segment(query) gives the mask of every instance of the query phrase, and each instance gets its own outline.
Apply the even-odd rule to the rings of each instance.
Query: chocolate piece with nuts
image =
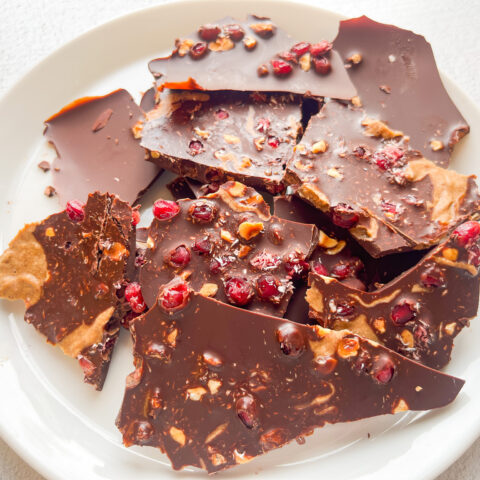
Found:
[[[332,44],[340,53],[343,59],[349,62],[348,74],[357,89],[360,101],[369,115],[397,128],[408,132],[412,148],[423,152],[430,160],[441,166],[447,166],[453,147],[469,130],[467,123],[450,98],[443,85],[437,68],[431,47],[424,37],[391,25],[380,24],[364,16],[362,17],[341,21],[338,35]],[[350,60],[357,58],[355,54],[361,57],[361,62]],[[433,140],[437,148],[429,146]]]
[[[140,272],[140,282],[146,303],[150,306],[154,304],[159,288],[177,275],[188,278],[194,290],[222,301],[257,311],[267,312],[283,317],[293,290],[292,279],[307,275],[307,260],[316,243],[318,233],[315,226],[296,223],[271,216],[268,206],[256,191],[237,182],[232,181],[220,186],[218,191],[195,200],[182,200],[177,203],[161,200],[154,203],[155,218],[149,230],[144,264]]]
[[[103,97],[86,97],[73,102],[45,121],[45,136],[55,147],[59,157],[53,162],[53,184],[58,193],[59,199],[62,205],[73,199],[85,201],[89,193],[96,191],[109,192],[119,195],[121,199],[133,204],[149,186],[161,171],[157,166],[145,161],[145,152],[132,132],[132,128],[143,118],[143,113],[126,90],[117,90]]]
[[[199,294],[188,295],[188,287],[176,281],[162,289],[154,308],[134,321],[131,328],[134,340],[135,371],[127,378],[126,391],[117,422],[126,446],[136,445],[156,447],[167,454],[175,470],[192,464],[213,473],[248,461],[328,423],[346,422],[379,415],[441,407],[453,401],[464,384],[463,380],[432,370],[397,354],[376,343],[346,331],[336,332],[322,328],[295,324],[287,320],[235,308]],[[181,305],[168,309],[171,298],[183,292]]]
[[[448,240],[431,251],[415,266],[375,292],[361,292],[342,284],[330,277],[312,274],[309,280],[310,286],[307,296],[312,317],[325,327],[336,329],[347,329],[377,341],[398,352],[433,368],[442,368],[449,362],[453,344],[453,340],[477,313],[479,300],[480,224],[474,220],[459,225]]]
[[[328,213],[336,225],[349,230],[356,240],[373,256],[377,257],[396,252],[426,248],[436,244],[456,226],[479,209],[480,199],[473,176],[467,176],[440,167],[409,147],[407,134],[370,117],[361,109],[346,106],[334,101],[325,104],[318,115],[312,117],[301,142],[296,146],[293,158],[288,162],[285,177],[286,182],[296,187],[298,195],[321,210]],[[320,141],[328,142],[328,148],[322,153],[313,153],[313,147]]]
[[[311,49],[309,43],[296,41],[269,19],[249,16],[246,21],[240,21],[227,17],[210,25],[206,25],[182,39],[177,40],[175,48],[171,55],[153,60],[149,63],[149,68],[156,79],[159,88],[217,91],[221,90],[244,91],[285,92],[342,99],[349,99],[357,94],[346,72],[339,54],[331,48],[331,43],[324,41],[324,50]],[[322,60],[328,64],[328,68],[319,72],[315,64]],[[201,55],[196,54],[200,47]],[[208,30],[209,35],[203,34]]]
[[[225,181],[232,178],[257,188],[263,188],[275,194],[283,189],[282,180],[285,164],[292,154],[297,137],[302,132],[300,98],[290,94],[273,94],[233,92],[175,92],[163,93],[158,107],[147,114],[147,120],[141,131],[141,145],[151,151],[151,161],[163,168],[205,183]]]

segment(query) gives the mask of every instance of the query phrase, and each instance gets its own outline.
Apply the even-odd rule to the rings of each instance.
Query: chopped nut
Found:
[[[218,285],[213,283],[205,283],[201,288],[199,292],[201,296],[210,297],[214,297],[216,294],[218,290]]]
[[[354,337],[345,337],[340,340],[337,347],[337,352],[340,357],[345,359],[352,356],[356,356],[360,347],[358,339]]]
[[[226,463],[226,460],[224,456],[217,452],[210,455],[210,460],[213,466],[218,466],[222,465]]]
[[[378,120],[373,119],[369,118],[365,118],[361,124],[365,127],[365,135],[375,137],[380,137],[384,139],[391,139],[403,136],[403,132],[390,129],[386,124]]]
[[[252,50],[256,47],[257,43],[257,42],[254,38],[250,37],[244,37],[243,41],[244,45],[247,50]]]
[[[419,392],[423,390],[423,387],[419,386],[416,386],[415,389],[416,392]]]
[[[361,54],[359,53],[354,53],[354,54],[347,58],[347,61],[355,65],[361,63],[363,58]]]
[[[318,153],[322,153],[326,152],[328,148],[328,144],[326,141],[322,140],[320,140],[312,145],[311,149],[312,153],[316,154]]]
[[[342,251],[345,246],[346,246],[346,242],[344,240],[340,240],[337,245],[333,247],[326,250],[323,252],[329,255],[335,255]]]
[[[148,236],[147,241],[147,248],[154,248],[155,244],[153,238],[150,236]]]
[[[227,51],[233,48],[234,48],[235,44],[234,43],[229,37],[219,36],[214,42],[210,42],[209,45],[209,49],[216,52]]]
[[[142,137],[142,133],[143,127],[144,126],[142,121],[138,121],[132,128],[132,132],[135,139],[139,139]]]
[[[382,317],[378,317],[380,318],[376,318],[373,322],[373,326],[376,331],[381,334],[385,333],[386,330],[385,325],[385,319]]]
[[[396,405],[393,409],[392,412],[393,414],[406,411],[409,409],[408,404],[403,399],[399,399],[399,400]]]
[[[245,156],[243,156],[241,162],[241,163],[238,168],[241,170],[243,170],[252,166],[252,162],[250,158]]]
[[[414,344],[414,339],[412,334],[409,330],[405,329],[401,332],[401,334],[400,335],[402,343],[406,346],[410,348],[413,348]]]
[[[233,243],[235,239],[231,233],[227,230],[223,229],[221,229],[220,237],[225,241],[230,242],[228,243]]]
[[[227,134],[224,134],[223,137],[225,141],[229,144],[235,144],[240,143],[240,138],[236,136]]]
[[[330,237],[321,230],[320,229],[318,245],[321,247],[328,249],[334,247],[338,244],[338,240],[334,239],[335,238]]]
[[[41,161],[38,165],[38,166],[43,172],[47,172],[49,171],[51,167],[49,162],[45,161]]]
[[[172,426],[169,431],[169,433],[172,439],[178,443],[183,447],[184,446],[186,442],[186,438],[184,433],[182,430]]]
[[[241,245],[239,250],[238,252],[238,256],[239,258],[243,258],[246,257],[251,250],[251,247],[247,245]]]
[[[257,69],[257,74],[260,78],[269,74],[269,70],[267,65],[265,64],[261,64]]]
[[[222,386],[222,382],[218,380],[214,379],[210,379],[208,382],[208,387],[212,395],[216,394],[221,386]]]
[[[178,334],[178,330],[175,328],[167,335],[166,340],[167,338],[167,342],[171,347],[175,347],[176,345],[176,341]]]
[[[445,325],[444,329],[447,334],[451,336],[452,335],[455,333],[456,328],[456,324],[457,323],[453,322],[446,325]]]
[[[177,54],[182,57],[186,55],[187,55],[191,48],[195,43],[193,40],[189,39],[182,40],[184,41],[177,40],[176,44],[177,48]]]
[[[228,422],[221,424],[215,428],[212,432],[209,433],[205,440],[205,444],[208,444],[222,433],[224,432],[228,425]]]
[[[55,232],[53,228],[52,227],[48,227],[45,231],[45,235],[48,237],[52,237],[55,236]]]
[[[362,107],[362,103],[360,97],[358,96],[353,96],[351,100],[352,105],[356,107]]]
[[[200,401],[202,398],[207,392],[207,390],[203,387],[194,387],[196,388],[191,388],[187,389],[187,393],[186,398],[191,400],[194,401]]]
[[[257,23],[255,24],[251,24],[249,25],[252,30],[258,35],[262,38],[270,38],[274,34],[276,30],[276,26],[271,23]]]
[[[262,136],[263,137],[258,137],[255,139],[254,140],[254,144],[257,150],[258,151],[262,151],[266,140],[266,137]]]
[[[381,85],[380,84],[379,89],[383,91],[384,93],[389,94],[391,93],[391,87],[387,85]]]
[[[236,464],[244,464],[252,460],[253,457],[248,455],[244,452],[238,452],[235,448],[234,453]]]
[[[208,139],[210,135],[210,132],[203,130],[202,130],[197,127],[195,127],[194,130],[195,134],[201,138],[204,139]]]
[[[228,192],[232,197],[236,197],[238,198],[244,196],[246,192],[247,188],[245,185],[239,182],[233,182],[233,184],[228,188]]]
[[[430,146],[433,151],[439,151],[443,149],[444,147],[444,145],[442,141],[438,140],[431,140],[430,142]]]
[[[222,161],[222,162],[235,161],[236,157],[234,153],[230,152],[226,152],[223,148],[214,152],[214,157]]]
[[[262,222],[248,222],[248,221],[240,224],[238,228],[238,233],[241,237],[247,241],[255,237],[263,231],[264,226]]]
[[[297,152],[301,155],[306,155],[307,151],[307,147],[303,144],[300,143],[294,147],[294,152]]]
[[[160,157],[160,152],[156,151],[152,151],[154,150],[150,151],[150,156],[155,159],[161,158]]]
[[[115,261],[119,261],[120,260],[126,255],[129,253],[126,247],[120,243],[119,242],[115,242],[108,246],[109,247],[104,250],[104,254],[109,258]]]
[[[299,64],[302,70],[307,72],[310,70],[311,64],[311,57],[309,53],[307,53],[301,57],[300,56],[299,63]]]
[[[55,188],[51,186],[47,186],[44,191],[44,195],[48,197],[52,197],[56,195],[57,192],[56,192]]]
[[[448,260],[455,262],[458,258],[458,250],[455,248],[444,248],[442,251],[442,256]]]
[[[222,365],[222,360],[215,354],[211,352],[205,352],[203,355],[203,360],[208,364],[212,366],[218,366]]]
[[[331,176],[333,178],[337,178],[335,179],[341,180],[344,178],[342,173],[335,167],[333,167],[327,170],[327,175]]]

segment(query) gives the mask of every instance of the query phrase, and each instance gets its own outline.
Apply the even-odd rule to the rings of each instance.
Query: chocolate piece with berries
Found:
[[[232,181],[221,185],[218,191],[196,200],[182,200],[178,202],[159,200],[153,205],[155,218],[149,229],[145,262],[140,272],[140,282],[146,303],[150,306],[154,305],[160,286],[168,282],[176,275],[188,278],[194,290],[222,301],[253,310],[283,316],[293,291],[292,279],[308,274],[307,260],[317,241],[318,233],[315,226],[296,223],[271,216],[269,208],[261,196],[253,189]]]
[[[300,99],[294,95],[233,92],[176,92],[164,92],[158,106],[147,115],[147,121],[139,127],[141,137],[141,145],[151,152],[151,161],[161,167],[187,177],[206,183],[226,181],[233,178],[246,184],[275,193],[283,190],[282,179],[286,162],[291,157],[296,140],[302,130]]]
[[[166,453],[176,471],[191,464],[212,473],[241,464],[273,449],[278,448],[326,423],[347,422],[378,415],[442,407],[455,399],[465,381],[430,369],[397,354],[376,343],[346,331],[334,331],[315,326],[298,325],[286,320],[254,312],[248,312],[196,294],[189,295],[188,286],[177,279],[163,287],[153,308],[135,320],[131,326],[134,342],[135,371],[127,378],[125,395],[117,421],[125,446],[138,445],[155,447]]]
[[[103,97],[87,97],[76,100],[45,121],[46,127],[44,134],[55,147],[59,157],[54,161],[52,173],[54,186],[58,194],[61,205],[72,199],[85,200],[90,192],[98,191],[116,193],[122,200],[133,203],[141,196],[162,170],[157,166],[145,161],[146,153],[132,133],[132,128],[143,117],[143,113],[126,90],[117,90]]]
[[[217,91],[221,90],[244,91],[285,92],[342,99],[349,99],[357,94],[346,72],[339,54],[333,49],[330,42],[323,40],[315,44],[294,40],[284,31],[276,26],[270,19],[248,16],[247,20],[240,22],[228,16],[214,24],[201,26],[198,31],[176,41],[174,50],[171,55],[153,60],[149,64],[149,68],[156,79],[159,88]]]
[[[443,85],[437,68],[431,46],[424,37],[391,25],[378,23],[364,16],[362,17],[341,21],[338,35],[333,43],[347,65],[347,71],[358,92],[359,99],[355,103],[361,103],[370,117],[378,119],[398,129],[409,132],[411,147],[423,152],[436,164],[446,167],[454,145],[470,130],[467,123],[450,98]]]
[[[313,274],[309,277],[310,288],[307,295],[312,317],[325,327],[336,329],[347,329],[382,343],[387,347],[433,368],[443,368],[450,359],[454,339],[477,313],[479,300],[480,224],[475,221],[469,221],[458,226],[449,239],[430,252],[415,266],[375,292],[361,292],[342,284],[330,277]]]
[[[317,116],[312,117],[301,142],[296,146],[293,158],[288,162],[285,177],[286,182],[296,187],[298,195],[319,209],[329,214],[336,225],[349,230],[356,240],[374,257],[407,250],[427,248],[436,244],[458,225],[479,209],[480,199],[474,176],[467,176],[440,167],[409,147],[407,133],[392,129],[383,123],[371,118],[361,109],[352,108],[333,101],[325,104]]]
[[[123,283],[130,253],[130,240],[132,229],[132,210],[129,205],[112,195],[95,193],[90,195],[85,205],[75,201],[69,202],[65,211],[52,215],[41,222],[27,225],[20,231],[0,258],[0,297],[11,300],[22,299],[26,304],[25,320],[33,325],[51,344],[59,346],[65,354],[77,359],[85,374],[85,381],[100,390],[103,385],[119,329],[119,303],[117,291]]]

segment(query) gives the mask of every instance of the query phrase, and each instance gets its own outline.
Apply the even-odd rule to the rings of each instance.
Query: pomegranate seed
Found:
[[[191,260],[191,256],[188,248],[184,245],[180,245],[173,250],[170,254],[169,262],[172,266],[177,268],[181,267],[185,267]]]
[[[207,44],[203,42],[198,42],[194,45],[193,45],[189,51],[191,58],[196,60],[202,58],[208,51]]]
[[[290,51],[295,55],[298,57],[300,57],[305,54],[310,50],[311,44],[307,42],[299,42],[292,47]]]
[[[209,268],[211,273],[216,274],[217,274],[225,270],[225,268],[234,262],[236,258],[235,257],[230,255],[226,255],[226,256],[215,258],[210,262],[210,264]]]
[[[267,141],[268,145],[273,148],[278,148],[280,142],[278,138],[274,136],[270,136]]]
[[[359,216],[352,207],[343,203],[340,203],[333,208],[333,213],[332,220],[334,224],[345,229],[349,229],[353,227],[357,224],[359,220]]]
[[[394,324],[398,326],[402,326],[412,320],[416,318],[416,312],[411,302],[407,301],[403,301],[394,306],[391,313],[391,317]]]
[[[217,209],[215,205],[209,202],[204,201],[202,202],[197,202],[192,204],[189,209],[189,215],[192,221],[200,223],[209,223],[213,221],[215,217]]]
[[[133,210],[132,213],[132,225],[135,226],[139,224],[140,220],[141,219],[140,214],[138,210]]]
[[[229,117],[229,113],[226,110],[222,109],[218,109],[215,113],[216,117],[221,120],[227,119]]]
[[[318,57],[324,55],[329,52],[332,48],[332,44],[325,40],[323,40],[318,43],[314,44],[310,46],[310,52],[313,57]]]
[[[160,199],[154,202],[153,209],[153,214],[156,219],[161,220],[168,220],[174,217],[179,213],[180,209],[179,205],[174,201]]]
[[[318,74],[324,75],[328,74],[331,70],[331,64],[329,60],[325,57],[322,57],[318,58],[314,58],[313,61],[314,66],[315,70]]]
[[[146,308],[146,304],[145,304],[141,290],[141,286],[135,282],[131,282],[133,283],[128,284],[125,290],[125,300],[129,303],[131,308],[133,312],[138,313],[142,313]]]
[[[327,276],[329,275],[328,271],[324,265],[319,261],[313,263],[312,270],[316,273],[320,275]]]
[[[469,249],[468,262],[477,268],[480,266],[480,249],[478,245],[472,245]]]
[[[72,200],[67,203],[66,208],[66,212],[68,216],[71,220],[76,222],[80,222],[84,220],[85,214],[84,210],[85,204],[77,200]]]
[[[457,227],[457,229],[453,232],[453,236],[455,240],[458,245],[464,247],[472,243],[477,239],[480,234],[480,223],[475,221],[468,221]]]
[[[242,40],[245,34],[245,33],[243,29],[240,25],[236,24],[234,24],[224,25],[223,30],[224,34],[229,37],[234,41],[236,42]]]
[[[382,357],[376,361],[374,366],[373,373],[375,380],[382,384],[386,384],[390,382],[393,377],[395,371],[395,367],[393,363],[389,358]]]
[[[394,145],[386,145],[384,148],[376,152],[372,155],[372,159],[379,168],[383,170],[387,170],[395,166],[399,160],[404,156],[404,150]]]
[[[251,429],[258,425],[258,415],[257,410],[256,403],[254,399],[251,395],[244,395],[237,400],[236,405],[236,411],[238,416],[247,428]]]
[[[263,77],[269,74],[268,66],[264,64],[261,64],[257,69],[257,74],[259,77]]]
[[[250,261],[250,265],[255,269],[261,271],[266,271],[275,269],[280,265],[281,261],[280,257],[279,257],[267,252],[264,250],[255,255]]]
[[[198,155],[198,154],[202,153],[204,149],[203,146],[202,142],[201,142],[198,140],[191,140],[189,144],[189,154],[192,156]]]
[[[212,244],[209,239],[208,237],[204,237],[204,238],[196,240],[193,246],[193,250],[200,255],[207,255],[211,253],[213,248]]]
[[[435,266],[431,266],[425,270],[421,275],[421,281],[425,287],[440,287],[445,285],[445,278],[444,274],[441,269]]]
[[[362,270],[364,266],[362,261],[358,259],[352,259],[346,262],[341,262],[332,267],[330,275],[335,278],[342,280],[348,277],[352,277],[356,276],[359,271]]]
[[[273,69],[274,74],[278,76],[285,76],[289,75],[292,71],[293,70],[291,65],[285,61],[281,60],[271,60],[271,64]]]
[[[256,285],[259,297],[265,300],[274,301],[278,301],[278,297],[280,296],[279,283],[277,279],[273,275],[267,274],[259,277],[256,281]]]
[[[284,265],[288,276],[294,279],[299,279],[306,276],[310,268],[310,266],[304,259],[301,255],[297,253],[293,253],[288,255]]]
[[[83,356],[80,356],[78,362],[84,373],[85,377],[89,377],[93,375],[95,372],[95,366],[90,360]]]
[[[286,323],[278,328],[276,334],[277,341],[280,343],[280,347],[284,354],[295,358],[299,356],[304,352],[305,348],[305,340],[302,334],[298,328],[294,325],[290,323]]]
[[[270,120],[267,118],[260,118],[257,123],[255,129],[259,132],[263,133],[267,133],[268,130],[270,126]]]
[[[336,314],[340,316],[344,316],[345,317],[350,315],[354,313],[355,308],[353,305],[346,302],[339,302],[336,307]]]
[[[206,24],[207,25],[203,25],[199,28],[198,33],[201,39],[207,41],[214,41],[220,33],[221,31],[220,27],[218,25]]]
[[[246,278],[238,277],[232,277],[225,282],[225,293],[230,303],[235,305],[242,306],[246,305],[250,300],[253,295],[253,292],[250,284]]]
[[[167,310],[172,310],[185,307],[185,306],[189,296],[189,290],[188,286],[186,282],[179,282],[171,286],[168,286],[161,292],[159,300],[162,307]]]

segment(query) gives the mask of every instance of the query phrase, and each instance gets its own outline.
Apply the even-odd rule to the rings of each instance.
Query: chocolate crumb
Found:
[[[391,87],[387,85],[380,85],[379,87],[384,93],[389,94],[391,93]]]
[[[55,188],[51,186],[47,186],[44,191],[44,195],[50,198],[51,197],[55,196],[57,192],[56,192]]]
[[[41,161],[38,165],[39,168],[44,172],[48,172],[51,168],[50,163],[46,161]]]

